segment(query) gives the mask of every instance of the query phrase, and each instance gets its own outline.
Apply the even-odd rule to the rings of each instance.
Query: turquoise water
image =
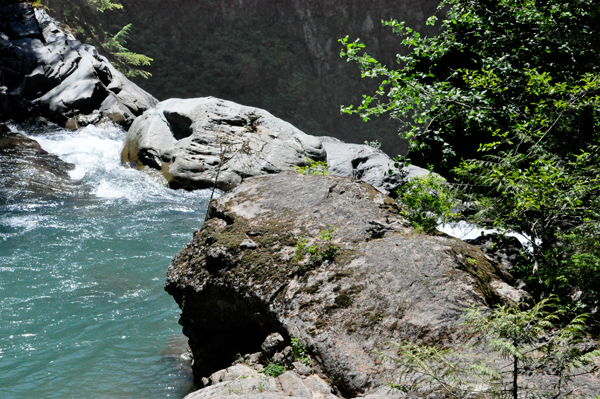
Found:
[[[184,346],[178,321],[179,310],[172,298],[163,290],[166,269],[175,253],[185,245],[202,222],[210,193],[206,191],[188,192],[167,189],[159,176],[122,167],[118,161],[125,133],[118,126],[89,127],[77,132],[60,130],[32,136],[47,150],[76,165],[71,177],[82,183],[76,194],[62,198],[29,200],[0,207],[0,398],[181,398],[192,389],[191,374],[182,354]]]

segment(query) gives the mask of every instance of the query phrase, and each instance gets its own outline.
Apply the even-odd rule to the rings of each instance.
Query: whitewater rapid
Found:
[[[5,398],[181,398],[192,389],[191,375],[185,358],[181,358],[185,345],[178,322],[178,307],[163,289],[165,274],[171,258],[190,240],[193,232],[202,225],[210,191],[170,190],[161,174],[135,170],[121,165],[120,158],[125,132],[116,125],[88,126],[75,132],[51,126],[43,131],[23,131],[26,135],[38,141],[44,149],[75,165],[69,176],[77,183],[74,194],[61,197],[26,199],[0,206],[0,397]]]

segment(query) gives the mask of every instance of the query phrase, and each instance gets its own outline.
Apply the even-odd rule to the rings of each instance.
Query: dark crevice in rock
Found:
[[[209,219],[216,218],[224,220],[227,224],[228,225],[232,225],[235,221],[235,217],[229,213],[223,212],[211,205],[208,210],[207,215],[207,220]]]
[[[137,154],[140,160],[143,164],[155,169],[160,170],[162,163],[160,158],[157,153],[154,149],[142,148]]]
[[[227,125],[241,127],[248,126],[249,124],[247,119],[242,117],[232,117],[228,118],[224,118],[216,120],[214,120],[215,123],[221,125]]]
[[[192,127],[191,129],[192,121],[189,117],[176,112],[165,111],[164,115],[166,119],[169,124],[169,127],[173,136],[176,140],[180,140],[190,136],[194,133]]]
[[[167,285],[166,290],[177,298],[182,308],[180,323],[184,327],[183,332],[189,339],[189,344],[194,356],[193,373],[196,381],[228,366],[235,361],[239,354],[255,353],[261,351],[261,345],[269,334],[282,330],[274,319],[258,300],[243,297],[232,289],[225,287],[207,286],[200,292],[187,293],[182,297],[176,296],[180,291],[174,287]]]
[[[109,69],[106,65],[102,64],[99,65],[94,67],[94,69],[97,75],[100,80],[105,86],[109,86],[113,78],[111,73]],[[119,91],[111,90],[114,94],[118,94]]]

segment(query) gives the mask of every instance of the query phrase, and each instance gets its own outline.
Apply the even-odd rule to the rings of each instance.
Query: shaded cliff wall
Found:
[[[360,78],[358,67],[338,57],[341,47],[337,40],[347,35],[363,40],[370,52],[387,65],[395,63],[395,54],[402,51],[399,38],[381,25],[380,20],[394,18],[407,21],[408,25],[426,33],[425,19],[436,11],[438,0],[387,0],[375,1],[353,0],[212,0],[199,1],[179,0],[122,0],[124,11],[104,13],[105,26],[114,32],[130,21],[134,28],[127,46],[133,51],[151,56],[156,61],[148,69],[154,76],[148,80],[136,79],[137,83],[161,100],[174,97],[188,98],[211,95],[243,104],[263,108],[310,134],[334,136],[350,142],[378,139],[384,143],[384,150],[393,155],[403,151],[406,145],[397,137],[397,124],[387,119],[365,123],[356,116],[340,115],[340,105],[356,104],[375,82]]]

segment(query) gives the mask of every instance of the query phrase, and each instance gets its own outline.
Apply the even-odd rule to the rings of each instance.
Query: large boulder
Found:
[[[0,119],[22,118],[34,116],[43,116],[64,126],[75,128],[81,125],[97,122],[103,118],[112,120],[128,127],[137,116],[157,103],[156,99],[131,82],[92,46],[80,43],[68,30],[64,29],[42,9],[35,9],[27,2],[0,7]]]
[[[313,176],[282,173],[246,179],[240,186],[211,203],[206,221],[187,246],[177,254],[168,270],[166,288],[181,307],[181,323],[194,357],[193,370],[197,384],[217,370],[228,367],[237,355],[259,352],[266,337],[277,331],[289,345],[293,337],[304,344],[313,360],[312,366],[325,378],[329,377],[345,397],[371,393],[386,385],[384,374],[386,367],[372,351],[385,351],[389,340],[446,345],[462,340],[459,320],[462,308],[471,304],[485,306],[509,300],[518,300],[523,293],[510,285],[511,278],[498,264],[490,260],[477,248],[444,234],[428,235],[415,233],[401,216],[399,207],[392,199],[359,180],[333,176]]]
[[[10,129],[4,124],[0,124],[0,205],[22,201],[23,199],[45,197],[59,197],[71,195],[77,187],[70,179],[69,171],[74,169],[74,165],[63,161],[58,157],[43,150],[38,142]]]
[[[142,167],[147,166],[161,170],[172,188],[198,189],[216,186],[223,190],[229,190],[240,184],[243,178],[259,175],[277,173],[288,170],[293,166],[303,166],[309,164],[310,160],[324,161],[326,156],[320,140],[316,137],[307,135],[290,124],[261,109],[241,105],[212,97],[191,99],[171,99],[161,102],[154,108],[147,111],[133,123],[127,134],[121,161]]]

